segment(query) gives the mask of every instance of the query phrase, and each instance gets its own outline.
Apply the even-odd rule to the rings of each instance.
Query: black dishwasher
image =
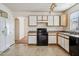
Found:
[[[71,36],[69,38],[69,52],[71,56],[79,56],[79,38]]]

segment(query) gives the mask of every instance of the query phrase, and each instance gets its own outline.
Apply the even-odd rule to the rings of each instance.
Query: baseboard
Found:
[[[28,44],[28,46],[37,46],[37,44]],[[48,46],[54,45],[58,45],[56,44],[48,44]]]

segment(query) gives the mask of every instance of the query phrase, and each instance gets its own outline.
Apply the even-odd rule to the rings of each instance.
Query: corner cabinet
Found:
[[[29,25],[30,26],[36,26],[37,24],[37,17],[35,16],[29,16],[29,21],[28,19]]]
[[[58,44],[68,52],[69,52],[69,37],[65,35],[59,35],[58,38]]]
[[[68,15],[65,14],[61,15],[61,26],[67,26],[67,16]]]

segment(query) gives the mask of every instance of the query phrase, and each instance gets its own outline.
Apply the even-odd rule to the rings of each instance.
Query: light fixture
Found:
[[[56,4],[54,3],[52,3],[50,7],[50,13],[52,11],[53,13],[55,6],[56,8]]]

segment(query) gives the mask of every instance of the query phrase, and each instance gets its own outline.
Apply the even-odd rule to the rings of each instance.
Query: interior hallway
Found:
[[[55,45],[51,46],[35,46],[31,45],[33,46],[29,46],[26,44],[16,44],[12,46],[11,47],[11,48],[6,51],[0,55],[3,56],[69,56],[69,54],[64,51],[59,47]]]

